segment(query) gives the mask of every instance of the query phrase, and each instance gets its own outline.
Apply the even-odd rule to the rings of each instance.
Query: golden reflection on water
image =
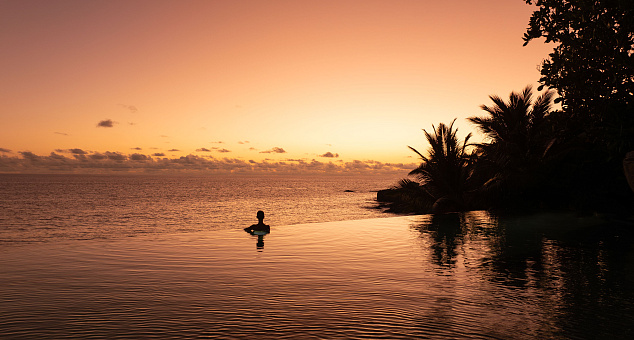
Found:
[[[7,247],[0,250],[3,259],[0,326],[0,338],[130,338],[147,337],[176,338],[200,337],[205,338],[487,338],[502,339],[563,338],[632,335],[634,295],[630,290],[634,266],[631,233],[614,230],[606,232],[604,226],[571,217],[545,216],[498,218],[484,211],[440,216],[428,215],[274,227],[265,238],[265,246],[258,250],[255,238],[240,229],[110,240],[75,241]],[[551,230],[565,220],[577,226]]]

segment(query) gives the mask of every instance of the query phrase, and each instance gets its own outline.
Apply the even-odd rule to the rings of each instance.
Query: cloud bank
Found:
[[[280,173],[284,174],[303,173],[317,173],[348,174],[381,173],[391,174],[398,173],[406,173],[415,168],[418,164],[388,163],[370,160],[356,160],[348,162],[339,161],[335,163],[304,159],[289,159],[282,161],[266,160],[262,161],[246,160],[231,158],[218,158],[207,156],[188,155],[176,158],[166,158],[163,153],[156,153],[149,155],[139,153],[125,154],[118,152],[89,152],[79,149],[64,150],[68,157],[60,153],[52,152],[46,156],[37,155],[28,151],[18,152],[19,156],[0,155],[0,173],[129,173],[188,173],[192,172],[209,173]]]

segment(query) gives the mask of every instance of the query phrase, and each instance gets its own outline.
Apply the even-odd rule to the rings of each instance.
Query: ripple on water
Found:
[[[531,251],[507,254],[496,250],[499,240],[470,231],[467,223],[458,224],[459,232],[442,230],[432,224],[428,216],[394,218],[274,227],[261,252],[256,249],[256,239],[240,230],[222,230],[196,233],[141,237],[119,240],[70,241],[58,244],[37,244],[3,249],[3,288],[1,292],[0,334],[4,338],[253,338],[261,339],[312,338],[370,339],[427,338],[503,339],[564,338],[581,334],[580,328],[588,335],[597,330],[587,325],[592,311],[568,300],[572,293],[566,260],[557,259],[563,248],[549,238],[540,243],[539,266]],[[611,291],[624,301],[615,305],[623,315],[603,314],[613,319],[607,333],[616,334],[618,322],[632,317],[632,293]],[[508,263],[524,263],[522,272]],[[615,302],[609,294],[602,299]],[[505,276],[519,280],[499,280]]]

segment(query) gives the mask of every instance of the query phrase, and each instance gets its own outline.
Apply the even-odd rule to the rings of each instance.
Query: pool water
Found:
[[[62,242],[25,244],[1,248],[0,339],[213,338],[222,339],[387,339],[412,338],[509,339],[634,338],[634,235],[630,225],[567,214],[548,214],[501,218],[482,211],[459,214],[410,216],[283,226],[273,226],[270,234],[263,236],[263,245],[241,229],[152,235],[100,240],[70,240]]]

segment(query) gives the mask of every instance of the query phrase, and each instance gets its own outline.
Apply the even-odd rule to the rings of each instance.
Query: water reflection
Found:
[[[253,236],[257,236],[256,249],[261,250],[263,250],[264,246],[264,236],[270,233],[269,231],[257,230],[249,230],[249,228],[245,228],[245,231]]]
[[[456,214],[435,215],[424,219],[411,227],[419,232],[423,247],[428,246],[429,261],[442,271],[464,269],[469,277],[478,277],[507,291],[511,289],[519,296],[538,303],[539,313],[544,313],[553,324],[543,326],[555,333],[562,333],[584,337],[596,337],[634,338],[634,328],[623,329],[623,325],[634,324],[634,293],[630,288],[634,282],[634,227],[630,224],[606,221],[592,217],[578,217],[568,214],[539,214],[528,216],[495,216],[485,211]]]
[[[440,267],[447,268],[451,268],[455,266],[457,253],[457,249],[462,240],[462,220],[464,214],[454,213],[442,214],[432,215],[431,220],[415,227],[423,233],[429,236],[432,241],[431,243],[432,255],[431,262]]]

